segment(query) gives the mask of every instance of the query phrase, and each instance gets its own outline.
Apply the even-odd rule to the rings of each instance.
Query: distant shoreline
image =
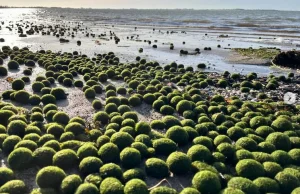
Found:
[[[200,9],[184,8],[180,8],[166,9],[167,8],[160,9],[155,9],[137,8],[123,8],[125,9],[117,8],[101,8],[75,7],[56,7],[38,6],[1,6],[0,4],[0,9],[4,9],[23,8],[43,8],[48,9],[46,8],[65,9],[83,9],[102,10],[171,10],[188,11],[186,10],[195,11],[202,11],[200,10],[207,11],[228,11],[232,10],[249,11],[270,11],[289,12],[300,12],[300,10],[286,10],[268,9],[243,9],[239,8],[225,9]]]

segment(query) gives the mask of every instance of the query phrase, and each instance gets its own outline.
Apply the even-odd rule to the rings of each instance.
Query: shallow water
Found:
[[[5,38],[6,42],[0,44],[0,46],[6,45],[23,47],[26,46],[34,50],[47,49],[56,51],[71,52],[76,50],[91,56],[96,53],[102,53],[112,51],[119,55],[126,62],[130,62],[134,61],[136,56],[140,56],[150,60],[154,60],[164,64],[168,64],[174,61],[178,63],[196,68],[198,63],[206,63],[210,68],[205,71],[214,71],[221,72],[226,70],[232,72],[248,73],[254,71],[261,75],[266,75],[270,73],[288,73],[285,70],[258,65],[232,64],[226,61],[230,51],[222,48],[242,48],[277,47],[285,50],[296,49],[296,44],[300,43],[300,34],[289,31],[292,24],[294,25],[293,29],[297,27],[299,20],[292,20],[288,18],[300,18],[300,12],[262,11],[220,10],[204,10],[200,11],[192,10],[107,10],[73,9],[48,8],[38,9],[23,9],[0,9],[0,20],[5,22],[0,31],[0,38]],[[66,44],[59,43],[58,39],[52,36],[31,35],[26,38],[19,38],[16,30],[10,31],[4,26],[13,25],[21,21],[41,25],[54,25],[58,24],[73,28],[79,24],[83,29],[87,28],[97,35],[102,34],[109,34],[110,31],[114,32],[121,40],[117,46],[113,41],[101,40],[97,38],[87,38],[80,32],[76,33],[76,38],[65,37],[71,41]],[[180,56],[179,51],[183,49],[191,52],[196,48],[201,48],[201,55]],[[275,28],[279,31],[287,31],[284,33],[275,33],[271,30],[277,25],[281,25],[281,28]],[[152,44],[156,44],[159,48],[155,49],[143,40],[151,40]],[[174,51],[169,49],[169,43],[173,43],[175,47]],[[220,38],[218,37],[225,32],[229,37],[227,38]],[[213,51],[203,51],[203,47],[211,47]],[[83,44],[79,47],[76,43],[77,40],[81,40]],[[138,52],[138,48],[144,48],[143,54]],[[268,31],[264,30],[268,24],[274,27],[268,27]],[[100,41],[101,45],[94,44],[96,40]],[[174,31],[175,33],[167,34],[167,31]],[[131,36],[135,37],[131,40],[126,38]],[[216,48],[220,43],[221,49]],[[137,31],[133,28],[137,25]],[[187,44],[182,44],[184,40]],[[155,31],[151,30],[155,27]],[[157,43],[153,42],[157,39]]]

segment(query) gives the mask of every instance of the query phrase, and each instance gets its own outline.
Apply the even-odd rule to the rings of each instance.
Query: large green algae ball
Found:
[[[254,129],[255,129],[261,126],[265,126],[268,125],[267,119],[261,116],[255,116],[257,117],[253,117],[250,121],[250,127]]]
[[[53,88],[50,93],[51,95],[55,96],[56,100],[63,100],[67,98],[66,95],[65,91],[63,90],[65,89],[59,88]]]
[[[192,180],[192,185],[201,193],[218,193],[221,189],[221,183],[219,178],[217,174],[210,171],[204,170],[195,174],[195,175]]]
[[[177,146],[175,142],[168,138],[159,138],[161,139],[154,140],[153,143],[153,148],[154,148],[156,153],[159,154],[167,156],[173,152],[177,150]],[[148,146],[150,146],[149,144]]]
[[[12,180],[10,181],[9,181],[0,187],[0,193],[19,194],[23,194],[27,192],[27,188],[24,182],[20,180]]]
[[[126,171],[123,173],[123,177],[125,182],[128,182],[129,180],[136,179],[144,180],[146,176],[144,171],[140,168],[132,168],[134,169],[130,169]]]
[[[137,135],[142,134],[149,134],[151,130],[151,128],[149,124],[149,123],[141,121],[141,122],[136,123],[135,128],[135,132],[136,130]]]
[[[66,176],[65,172],[61,169],[57,167],[53,166],[47,166],[49,167],[45,167],[40,170],[39,171],[36,176],[36,181],[37,185],[41,188],[51,188],[58,189],[60,186],[63,180]]]
[[[279,187],[278,183],[274,180],[270,178],[264,177],[260,177],[256,179],[253,182],[258,188],[261,193],[278,193],[279,191]]]
[[[264,138],[265,138],[270,134],[274,132],[275,132],[273,128],[268,126],[261,126],[259,127],[255,130],[255,132],[256,134]]]
[[[0,122],[0,124],[4,126],[7,126],[9,118],[13,116],[14,115],[16,114],[12,111],[8,110],[0,110],[0,119],[1,117]]]
[[[124,194],[149,194],[149,192],[147,186],[145,182],[139,179],[133,179],[129,181],[128,181],[125,186],[124,189]]]
[[[53,117],[53,121],[60,124],[65,125],[67,125],[70,119],[69,116],[64,112],[60,111],[56,113]]]
[[[193,106],[192,108],[192,103],[190,101],[186,100],[182,100],[178,102],[176,106],[176,108],[177,112],[181,114],[185,111],[190,110],[192,110]]]
[[[23,170],[29,168],[31,164],[33,158],[32,153],[32,151],[27,148],[18,148],[14,150],[13,150],[9,155],[7,160],[10,167],[15,170]]]
[[[166,129],[172,128],[170,127],[177,126],[175,125],[181,126],[181,123],[179,119],[173,116],[166,116],[161,120],[165,123]]]
[[[94,174],[90,174],[87,176],[86,177],[84,180],[85,183],[90,183],[94,184],[98,189],[102,181],[102,178],[99,173],[92,173]]]
[[[280,150],[289,151],[291,147],[291,143],[289,138],[286,134],[279,132],[275,132],[270,134],[269,134],[266,139],[266,142],[268,142],[272,144],[276,147],[276,149]]]
[[[64,178],[62,182],[60,187],[60,191],[64,194],[73,194],[81,184],[82,182],[82,178],[81,180],[80,176],[73,174],[75,175],[70,175]]]
[[[188,143],[189,138],[188,134],[184,128],[180,126],[174,126],[172,127],[167,130],[166,137],[167,137],[172,140],[176,143],[180,145],[184,145]]]
[[[78,158],[77,153],[70,149],[64,149],[56,153],[53,157],[53,165],[57,166],[63,169],[68,169],[74,167],[78,162]]]
[[[156,158],[151,158],[147,160],[146,160],[145,164],[145,168],[147,175],[156,178],[164,178],[169,176],[169,170],[167,165],[163,160]]]
[[[13,121],[12,121],[8,124],[7,129],[7,133],[10,135],[16,135],[20,137],[23,137],[25,134],[25,130],[27,126],[27,124],[23,121],[19,120],[15,120]]]
[[[264,171],[263,165],[256,161],[252,159],[243,159],[238,162],[235,168],[237,173],[239,176],[247,178],[252,180],[264,175],[265,172]]]
[[[120,154],[120,159],[123,166],[123,167],[128,168],[132,168],[138,166],[141,162],[141,155],[139,151],[137,149],[133,148],[124,148]]]
[[[212,156],[210,150],[206,147],[202,145],[195,145],[191,147],[190,148],[187,153],[187,155],[193,163],[193,161],[202,161],[209,162],[211,160]]]
[[[104,179],[100,185],[100,193],[103,194],[124,194],[124,187],[121,182],[117,179],[112,177],[107,177],[109,178]]]
[[[4,167],[0,167],[0,187],[5,184],[5,183],[14,179],[15,177],[14,173],[10,168]]]
[[[200,194],[200,193],[197,189],[190,187],[186,187],[188,188],[184,188],[180,193],[181,194]]]
[[[175,174],[184,174],[188,173],[191,168],[191,161],[189,157],[185,154],[181,152],[173,152],[173,153],[169,155],[166,162],[170,171],[174,173]]]
[[[72,132],[75,136],[78,135],[85,133],[85,128],[82,124],[75,122],[71,122],[65,126],[65,132]]]
[[[277,150],[273,152],[272,152],[271,156],[274,158],[275,162],[283,166],[286,166],[291,164],[292,163],[292,159],[290,155],[286,152],[281,150]]]
[[[103,111],[98,111],[100,112],[95,113],[93,117],[93,119],[94,123],[99,122],[104,125],[108,123],[110,118],[108,114],[107,113]]]
[[[84,183],[80,185],[77,189],[75,193],[76,194],[99,194],[99,190],[98,189],[94,184],[90,183]]]
[[[219,193],[221,194],[245,194],[242,190],[234,188],[233,188],[228,187],[228,188],[224,189]]]
[[[88,157],[87,157],[82,160],[79,165],[79,170],[81,174],[86,175],[99,172],[100,167],[104,166],[103,165],[103,163],[99,158],[92,156]]]
[[[52,165],[52,159],[55,154],[56,153],[54,149],[47,147],[41,147],[37,149],[33,152],[33,160],[36,165],[40,167],[44,167],[47,166]]]
[[[124,149],[126,147],[130,147],[130,146],[134,141],[133,137],[127,133],[123,132],[116,132],[118,133],[114,133],[111,137],[111,142],[117,145],[120,150]]]
[[[116,179],[122,180],[123,175],[122,170],[117,164],[111,163],[106,163],[108,164],[104,164],[100,169],[100,174],[102,178],[113,177],[118,178]]]
[[[23,104],[27,104],[29,103],[30,95],[29,93],[24,90],[20,90],[16,92],[15,93],[14,97],[16,102]]]
[[[178,193],[175,189],[164,186],[160,186],[156,187],[150,191],[150,194],[178,194]]]
[[[275,179],[278,183],[280,187],[280,191],[283,193],[290,193],[296,188],[300,186],[300,183],[298,179],[294,175],[286,173],[287,172],[279,172],[275,177]]]
[[[236,146],[239,146],[244,149],[251,151],[255,151],[257,148],[257,143],[252,139],[247,137],[244,137],[240,138],[238,141],[237,139]]]
[[[293,129],[292,123],[288,120],[283,118],[278,118],[272,122],[271,127],[275,129],[277,131],[281,132],[288,131]]]
[[[45,86],[42,82],[34,82],[32,85],[32,90],[35,92],[41,92],[42,88],[46,87]]]
[[[113,162],[118,162],[120,159],[120,151],[118,147],[113,143],[107,143],[100,147],[98,154],[100,158],[104,163]]]
[[[230,188],[238,189],[243,191],[246,194],[258,194],[260,193],[257,186],[250,180],[246,178],[240,177],[234,177],[230,179],[227,185]]]
[[[98,152],[97,154],[98,151],[94,145],[90,143],[89,143],[82,145],[77,151],[77,155],[79,158],[81,160],[87,157],[92,156],[98,156]]]
[[[12,83],[12,89],[15,90],[20,90],[24,89],[25,85],[25,82],[23,80],[19,79],[15,79]]]

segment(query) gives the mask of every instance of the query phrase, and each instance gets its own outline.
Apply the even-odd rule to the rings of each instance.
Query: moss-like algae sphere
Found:
[[[120,154],[120,156],[121,164],[126,168],[132,168],[138,166],[141,162],[141,155],[139,151],[137,149],[133,148],[124,148]]]
[[[142,194],[149,194],[149,192],[147,186],[145,182],[139,179],[133,179],[129,181],[128,181],[125,186],[124,189],[124,194],[137,194],[135,193]]]
[[[170,171],[174,173],[175,174],[184,174],[188,173],[191,168],[191,161],[189,157],[185,154],[181,152],[173,152],[173,153],[169,155],[166,162]]]
[[[49,167],[45,167],[40,170],[39,171],[36,176],[36,181],[37,185],[41,188],[51,188],[58,189],[60,186],[63,180],[66,176],[65,172],[61,169],[59,167],[51,166],[47,166]]]
[[[100,193],[103,194],[124,194],[124,187],[122,183],[117,179],[112,177],[111,177],[104,179],[100,185]]]
[[[163,160],[156,158],[149,158],[145,163],[145,168],[147,175],[156,178],[164,178],[169,176],[169,170],[167,165]]]
[[[64,194],[73,194],[81,184],[82,182],[82,178],[81,180],[80,176],[73,174],[75,175],[70,175],[64,178],[62,182],[60,187],[60,191]]]
[[[201,193],[218,193],[221,189],[221,183],[219,178],[217,174],[210,171],[204,170],[195,174],[195,175],[192,180],[192,183],[195,188]]]
[[[239,176],[247,178],[253,180],[264,175],[265,172],[264,171],[263,165],[256,161],[252,159],[243,159],[245,160],[240,160],[237,164],[235,168],[236,168],[236,171]]]

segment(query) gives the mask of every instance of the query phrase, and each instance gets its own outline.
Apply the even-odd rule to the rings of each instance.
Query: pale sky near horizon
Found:
[[[288,10],[300,10],[300,0],[287,0],[283,1],[279,0],[50,0],[52,1],[46,0],[0,0],[0,5],[11,6],[34,6],[57,7],[92,8],[115,8],[119,9],[126,8],[157,9],[174,9],[178,8],[209,9],[234,9],[238,8],[245,9],[265,9]]]

